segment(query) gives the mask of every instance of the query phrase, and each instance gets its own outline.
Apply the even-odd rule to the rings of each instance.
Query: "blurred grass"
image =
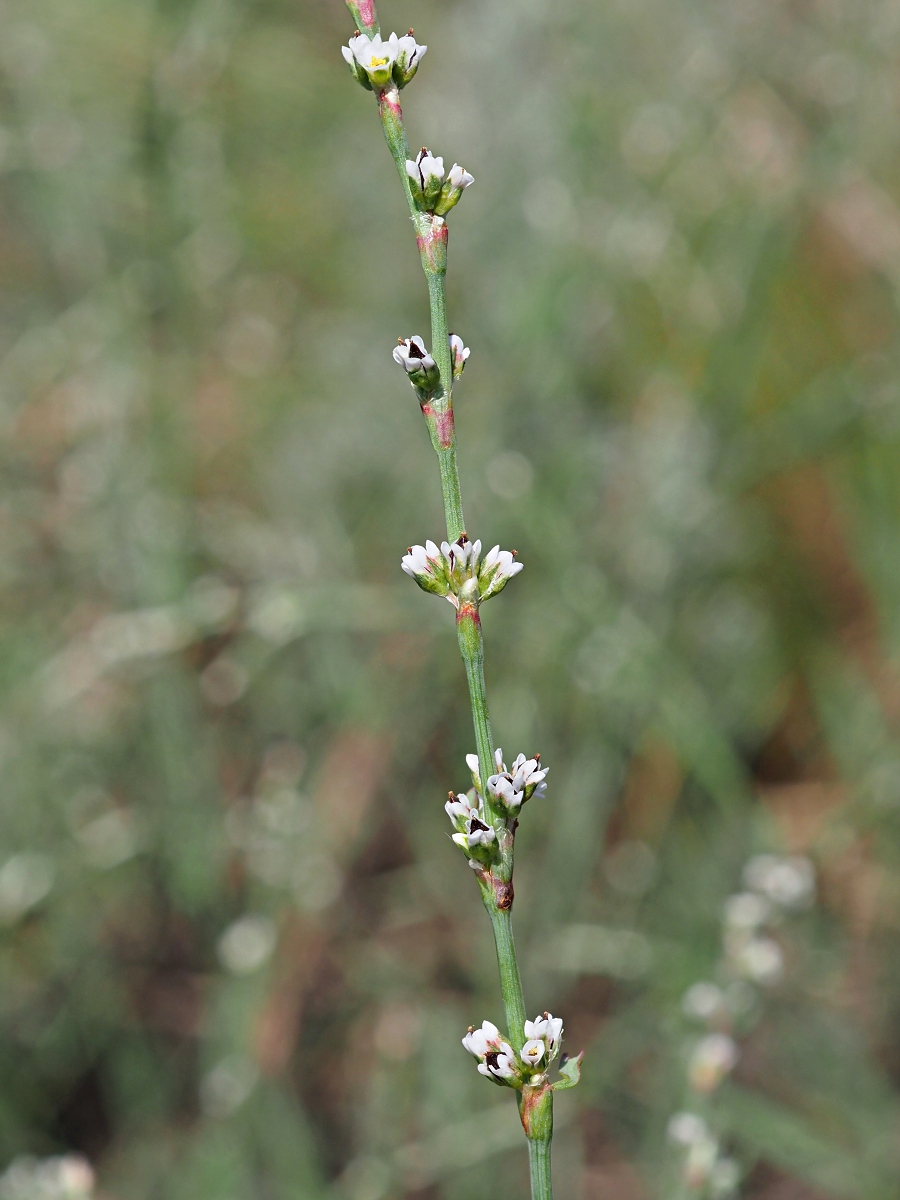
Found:
[[[3,790],[0,802],[0,1160],[78,1150],[98,1165],[101,1195],[120,1198],[409,1197],[461,1200],[525,1193],[525,1168],[512,1107],[482,1084],[457,1042],[469,1022],[499,1015],[492,950],[471,880],[447,841],[440,797],[456,786],[471,734],[449,613],[402,585],[399,554],[442,527],[435,467],[412,397],[388,355],[396,336],[425,330],[424,292],[399,193],[368,97],[349,82],[337,49],[351,28],[341,3],[7,0],[0,9],[0,422],[3,428],[0,578]],[[820,904],[783,931],[788,968],[717,1107],[753,1197],[888,1197],[895,1189],[898,1102],[898,683],[897,284],[900,277],[896,78],[900,9],[891,2],[475,3],[382,6],[385,28],[413,26],[430,51],[405,100],[411,140],[464,163],[478,181],[451,219],[450,322],[474,351],[457,400],[463,482],[472,534],[518,548],[527,571],[484,616],[495,731],[508,752],[542,750],[552,790],[521,826],[517,915],[529,1004],[565,1014],[569,1048],[588,1047],[583,1087],[558,1102],[560,1195],[666,1196],[665,1120],[682,1103],[683,989],[715,969],[721,909],[751,852],[784,847],[815,859]],[[617,846],[646,846],[652,868],[636,883],[611,867]]]

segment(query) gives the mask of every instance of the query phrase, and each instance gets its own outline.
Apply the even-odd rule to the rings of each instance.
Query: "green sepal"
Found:
[[[409,181],[410,192],[415,203],[422,212],[426,211],[424,194],[418,180],[407,173],[407,177]]]
[[[418,63],[410,70],[404,69],[398,60],[394,65],[392,75],[394,82],[399,89],[403,89],[416,75],[418,68]]]
[[[581,1072],[581,1065],[584,1055],[584,1050],[572,1058],[563,1055],[559,1065],[559,1072],[562,1077],[551,1085],[553,1090],[566,1090],[575,1086],[580,1082]]]
[[[428,184],[425,189],[423,202],[427,211],[433,211],[441,196],[443,187],[443,182],[436,177],[431,177]]]
[[[432,210],[435,215],[443,216],[453,208],[459,201],[462,195],[462,189],[458,188],[453,188],[447,183],[445,183],[437,200],[433,205]]]
[[[374,90],[368,75],[355,59],[347,64],[349,71],[357,82],[367,90],[372,91]]]

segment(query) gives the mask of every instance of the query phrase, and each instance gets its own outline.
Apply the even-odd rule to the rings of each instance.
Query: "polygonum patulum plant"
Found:
[[[468,682],[477,752],[467,757],[472,787],[450,797],[444,806],[454,829],[452,840],[462,850],[476,878],[495,938],[507,1034],[489,1021],[468,1030],[462,1044],[478,1061],[478,1071],[495,1084],[515,1090],[528,1145],[533,1198],[551,1198],[550,1159],[553,1091],[574,1086],[579,1078],[581,1057],[560,1056],[562,1021],[548,1013],[527,1020],[512,931],[514,841],[521,810],[528,800],[545,794],[547,769],[538,756],[519,755],[508,767],[492,739],[485,692],[480,605],[500,592],[522,568],[514,553],[495,547],[482,554],[482,542],[469,539],[464,521],[457,464],[452,388],[463,371],[470,353],[460,337],[448,331],[444,289],[448,239],[447,217],[474,180],[458,163],[445,170],[444,159],[424,148],[411,156],[404,129],[398,93],[414,78],[428,47],[417,43],[413,33],[382,39],[373,0],[346,0],[358,30],[341,52],[355,79],[375,96],[387,144],[395,161],[410,212],[429,293],[431,324],[431,347],[418,335],[400,339],[393,353],[416,394],[438,460],[447,528],[447,540],[409,547],[401,566],[424,590],[447,599],[455,609],[458,639]],[[551,1067],[558,1061],[558,1076],[551,1080]]]

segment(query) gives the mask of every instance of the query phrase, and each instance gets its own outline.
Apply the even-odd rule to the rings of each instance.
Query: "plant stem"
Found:
[[[542,1139],[528,1139],[529,1160],[533,1200],[552,1200],[551,1163],[551,1138]]]
[[[440,385],[421,404],[439,464],[448,541],[457,541],[465,532],[457,459],[455,425],[452,401],[453,369],[449,340],[444,283],[446,270],[448,230],[444,218],[420,211],[414,198],[406,168],[410,156],[397,89],[393,83],[375,92],[385,138],[398,171],[410,211],[428,289],[431,320],[431,351],[440,372]],[[503,822],[493,805],[486,782],[494,772],[494,756],[483,669],[484,645],[477,605],[461,601],[457,616],[458,640],[467,678],[485,811],[498,830],[499,861],[479,874],[483,901],[490,917],[494,937],[509,1040],[518,1053],[524,1044],[525,1006],[512,929],[511,911],[515,821]],[[550,1140],[552,1136],[552,1093],[546,1084],[539,1091],[526,1086],[518,1104],[529,1147],[532,1200],[552,1200],[550,1168]],[[359,30],[370,35],[380,31],[373,0],[346,0]]]
[[[497,953],[502,995],[510,1040],[515,1050],[519,1053],[525,1040],[523,1027],[526,1017],[523,994],[513,936],[511,912],[485,900],[485,904],[492,924]]]

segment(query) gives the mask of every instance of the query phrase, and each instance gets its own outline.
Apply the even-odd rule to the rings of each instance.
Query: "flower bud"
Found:
[[[435,214],[442,216],[458,203],[464,190],[474,182],[474,177],[457,164],[454,164],[447,175],[442,187],[439,198],[433,209]]]
[[[515,561],[516,552],[502,551],[496,545],[486,556],[479,570],[479,584],[482,601],[497,594],[504,588],[510,579],[522,569],[522,564]]]
[[[455,334],[450,334],[449,338],[453,375],[454,379],[459,377],[463,372],[467,360],[470,354],[470,349],[464,345],[462,338]]]
[[[426,349],[423,339],[419,336],[414,336],[408,339],[398,339],[398,345],[393,351],[393,359],[405,369],[413,386],[427,393],[431,393],[440,384],[440,372],[434,359]]]
[[[429,540],[424,547],[419,545],[410,548],[401,561],[401,569],[415,580],[422,589],[436,595],[447,596],[450,586],[446,561],[436,544]]]
[[[379,34],[374,34],[370,37],[360,32],[350,39],[349,47],[342,47],[342,53],[355,76],[364,86],[375,87],[385,87],[392,79],[392,74],[398,51],[398,40],[383,42]],[[349,53],[365,76],[365,80],[361,78],[354,68]]]
[[[396,34],[391,34],[389,41],[396,50],[396,60],[394,64],[392,73],[393,79],[399,88],[405,87],[415,75],[419,65],[427,50],[427,46],[417,44],[413,35],[413,31],[409,30],[409,34],[398,38]]]
[[[458,608],[462,602],[476,605],[500,591],[507,581],[521,569],[521,564],[513,562],[513,555],[496,547],[481,561],[482,544],[479,539],[471,543],[463,533],[452,545],[446,542],[441,543],[440,551],[443,561],[440,565],[433,563],[425,577],[425,561],[433,559],[430,542],[426,547],[411,547],[402,561],[403,569],[414,578],[425,590],[444,595]],[[414,338],[400,344],[394,354],[396,361],[403,363],[425,353],[421,338]],[[531,779],[531,774],[539,764],[535,759],[529,771],[529,777],[535,788],[542,782],[545,772]],[[448,587],[439,591],[432,584],[432,579],[446,580]],[[526,762],[523,755],[516,764],[516,770]],[[415,376],[407,365],[411,380]],[[421,359],[414,362],[416,370]]]

